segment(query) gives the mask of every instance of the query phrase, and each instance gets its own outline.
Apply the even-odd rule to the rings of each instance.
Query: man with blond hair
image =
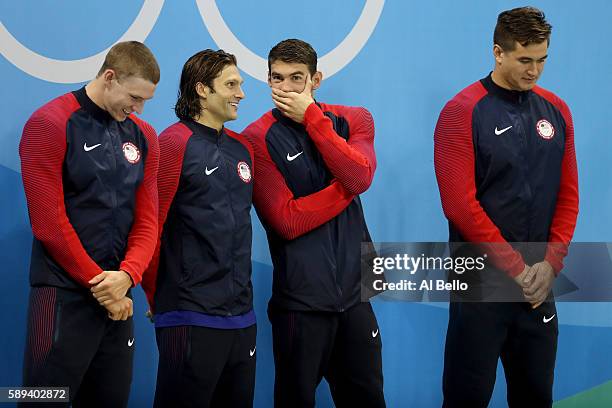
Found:
[[[34,112],[25,125],[19,148],[24,186],[34,238],[30,270],[30,297],[23,377],[24,386],[69,387],[70,401],[74,407],[127,407],[132,375],[134,340],[130,288],[138,284],[154,250],[157,231],[157,194],[156,179],[159,153],[156,133],[150,125],[133,115],[142,113],[145,102],[153,97],[160,76],[158,64],[150,50],[142,42],[121,42],[111,48],[96,78],[80,89],[63,95],[49,102]]]

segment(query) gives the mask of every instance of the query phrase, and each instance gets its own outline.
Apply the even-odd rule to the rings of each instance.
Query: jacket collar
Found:
[[[183,123],[196,135],[200,136],[211,142],[216,143],[220,143],[224,141],[227,137],[224,127],[219,131],[199,123],[193,120],[188,120],[184,121],[180,121]]]
[[[98,120],[103,121],[110,121],[115,120],[108,112],[97,105],[93,102],[87,94],[84,86],[77,90],[72,92],[82,108],[86,111],[92,116]]]
[[[501,98],[509,101],[515,103],[523,103],[531,95],[532,91],[518,91],[510,90],[503,88],[493,82],[491,73],[489,75],[481,80],[481,82],[488,92]]]

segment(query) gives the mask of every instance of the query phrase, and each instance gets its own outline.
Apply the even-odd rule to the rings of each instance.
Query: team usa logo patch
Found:
[[[245,183],[249,183],[250,182],[252,177],[251,175],[251,171],[249,166],[246,162],[242,161],[240,161],[237,166],[238,175]]]
[[[140,151],[139,150],[134,144],[130,142],[127,142],[123,144],[122,148],[124,155],[126,159],[129,163],[134,164],[138,163],[141,157]]]
[[[547,139],[552,139],[555,133],[555,130],[551,123],[545,119],[542,119],[537,122],[536,127],[538,134],[544,139],[549,140]]]

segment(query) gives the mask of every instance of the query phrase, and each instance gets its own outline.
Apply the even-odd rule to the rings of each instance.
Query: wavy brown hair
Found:
[[[213,81],[222,71],[227,65],[237,65],[236,57],[221,50],[206,49],[195,54],[186,61],[182,70],[177,101],[174,109],[177,117],[182,120],[196,119],[200,115],[201,109],[200,98],[196,90],[197,82],[209,87],[214,93]]]

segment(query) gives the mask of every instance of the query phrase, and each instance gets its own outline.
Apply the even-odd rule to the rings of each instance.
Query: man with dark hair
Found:
[[[274,269],[273,292],[268,311],[272,327],[275,368],[275,407],[313,407],[315,400],[315,391],[323,376],[328,381],[335,404],[340,407],[357,406],[384,407],[381,348],[381,337],[375,316],[369,302],[361,302],[361,242],[371,242],[359,197],[371,184],[376,166],[374,147],[374,123],[367,109],[319,103],[313,100],[313,91],[321,85],[322,73],[317,70],[317,54],[310,45],[300,40],[290,39],[279,43],[268,53],[269,83],[275,108],[247,127],[243,133],[253,146],[257,166],[254,182],[253,201],[267,233]],[[298,210],[311,211],[296,217],[289,216]],[[282,205],[287,199],[295,203],[289,207]]]
[[[444,212],[449,221],[450,241],[483,244],[488,248],[489,262],[482,276],[488,280],[499,274],[519,296],[515,302],[451,302],[446,342],[443,386],[445,407],[487,407],[493,390],[499,357],[505,369],[509,407],[551,407],[558,330],[555,305],[551,290],[556,275],[560,272],[575,226],[578,210],[578,191],[573,124],[569,108],[558,96],[536,85],[546,61],[551,28],[540,9],[525,7],[501,12],[495,30],[493,50],[495,68],[489,76],[467,87],[446,104],[440,115],[435,132],[435,167]]]
[[[157,170],[159,154],[156,134],[153,128],[132,113],[143,113],[144,102],[153,97],[159,77],[159,68],[152,53],[144,44],[134,41],[113,45],[96,78],[80,89],[52,100],[32,114],[24,128],[20,148],[23,181],[34,238],[30,271],[31,288],[23,378],[24,386],[68,386],[73,407],[126,407],[131,383],[134,342],[130,287],[138,284],[155,248],[157,228]]]
[[[251,208],[253,157],[250,145],[242,136],[224,127],[225,122],[237,119],[239,102],[245,97],[241,87],[243,82],[232,54],[208,49],[191,56],[183,67],[175,113],[180,120],[160,133],[159,210],[159,238],[156,252],[142,284],[154,315],[159,359],[155,407],[195,406],[202,407],[251,407],[254,397],[256,328],[252,302],[251,263]]]

